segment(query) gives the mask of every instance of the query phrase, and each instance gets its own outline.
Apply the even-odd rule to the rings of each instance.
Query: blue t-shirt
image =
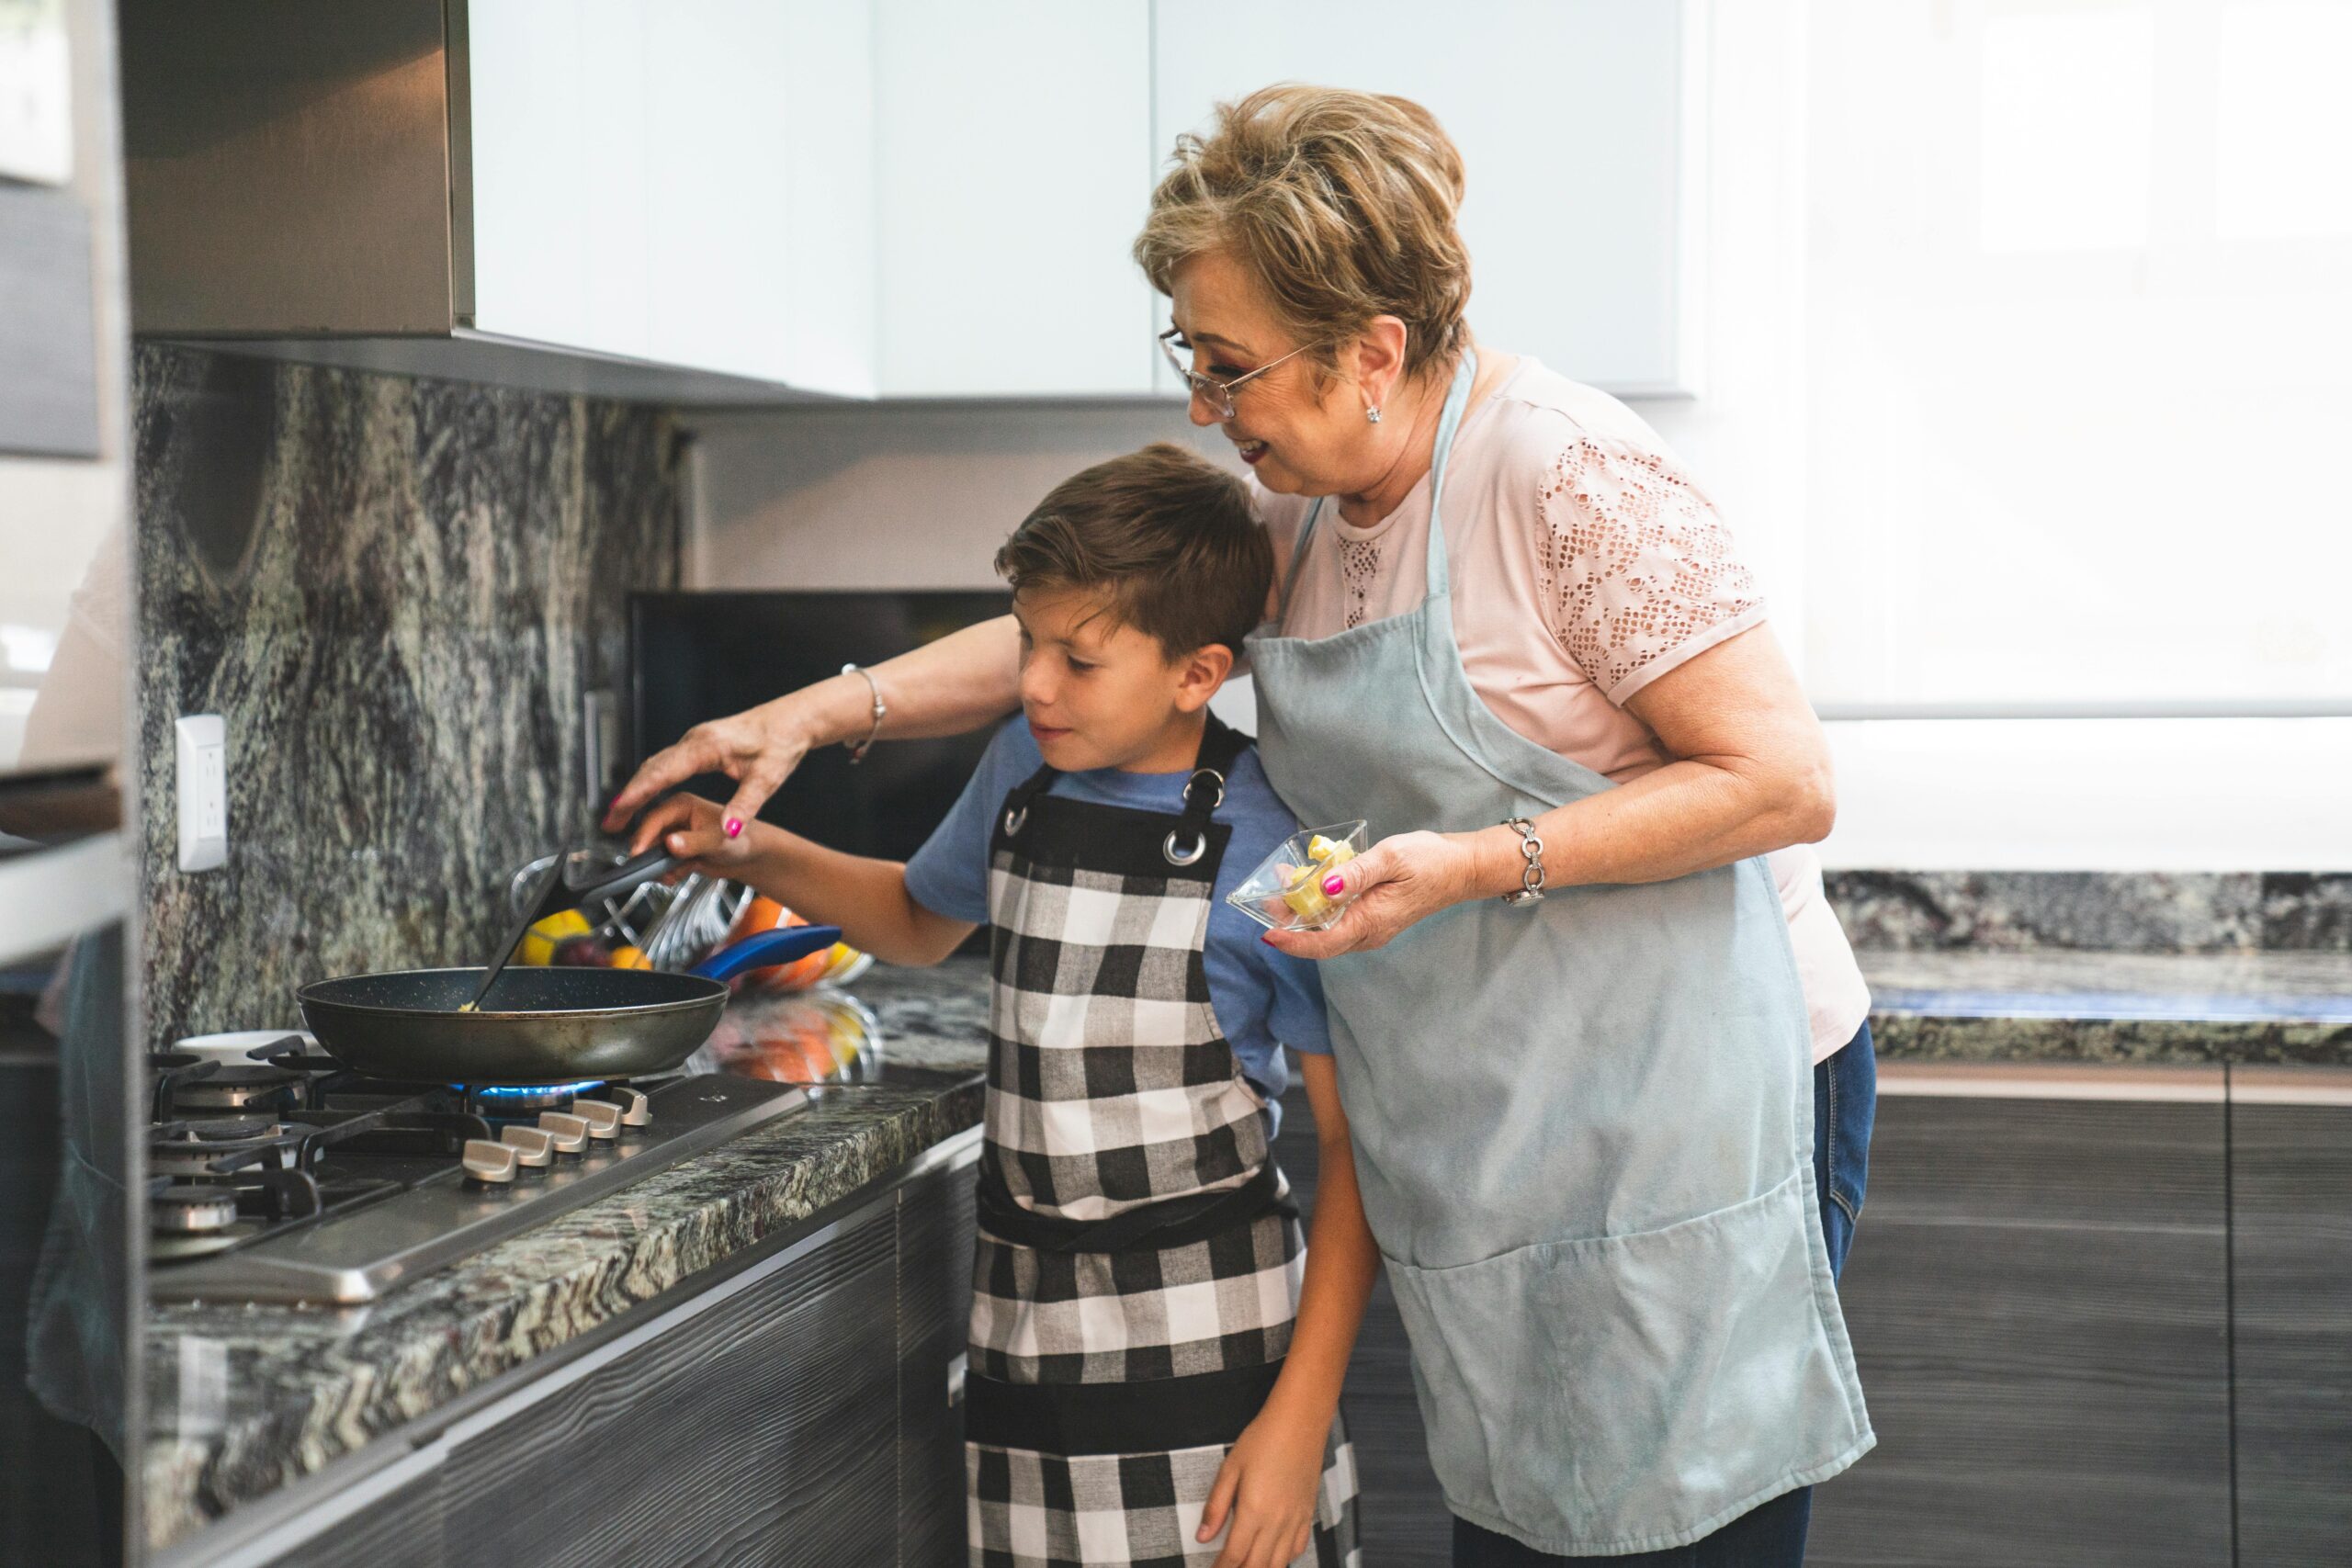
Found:
[[[1204,968],[1214,1015],[1243,1074],[1270,1101],[1281,1096],[1289,1079],[1280,1046],[1326,1055],[1331,1048],[1316,964],[1282,953],[1261,940],[1262,928],[1224,899],[1299,824],[1268,783],[1253,746],[1228,770],[1226,796],[1214,819],[1232,827],[1216,878],[1204,943]],[[906,888],[918,904],[951,919],[987,923],[989,848],[997,815],[1008,793],[1036,772],[1044,761],[1023,717],[1016,716],[999,731],[950,814],[906,866]],[[1179,812],[1190,769],[1167,773],[1136,773],[1109,769],[1059,774],[1047,793],[1055,796],[1172,815]]]

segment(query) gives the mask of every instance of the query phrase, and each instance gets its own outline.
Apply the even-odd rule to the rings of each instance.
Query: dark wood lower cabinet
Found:
[[[277,1568],[457,1568],[476,1563],[529,1563],[535,1568],[639,1568],[672,1562],[765,1568],[953,1568],[965,1555],[960,1407],[953,1396],[966,1335],[973,1225],[971,1145],[966,1144],[763,1262],[453,1425],[430,1441],[226,1552],[230,1560]],[[210,1562],[200,1539],[173,1562]]]
[[[543,1568],[630,1568],[662,1562],[819,1568],[895,1562],[898,1538],[897,1215],[886,1203],[796,1262],[515,1414],[454,1443],[442,1468],[445,1540],[451,1562],[529,1562]]]
[[[899,1568],[957,1568],[965,1562],[964,1467],[960,1375],[967,1337],[975,1222],[974,1168],[969,1162],[929,1173],[901,1189],[899,1243]]]
[[[2089,1080],[1987,1068],[1975,1082],[1928,1074],[1905,1093],[1905,1069],[1885,1068],[1865,1206],[1840,1291],[1880,1447],[1849,1472],[1816,1489],[1810,1563],[1875,1568],[2227,1564],[2232,1561],[2224,1102],[2220,1070]]]
[[[2232,1128],[2236,1470],[2239,1562],[2267,1568],[2333,1568],[2352,1562],[2352,1069],[2233,1069]]]

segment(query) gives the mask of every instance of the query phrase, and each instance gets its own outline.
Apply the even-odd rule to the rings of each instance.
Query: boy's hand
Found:
[[[649,810],[636,830],[631,843],[631,854],[642,853],[658,842],[687,870],[715,876],[741,878],[741,871],[757,854],[757,841],[765,836],[764,825],[754,822],[746,825],[745,830],[731,838],[725,832],[721,808],[697,796],[684,793],[670,796]]]
[[[1251,1422],[1226,1458],[1210,1494],[1196,1539],[1204,1543],[1214,1539],[1230,1516],[1232,1530],[1214,1568],[1283,1568],[1308,1549],[1314,1526],[1329,1428],[1329,1417],[1312,1423],[1284,1416],[1271,1406]]]

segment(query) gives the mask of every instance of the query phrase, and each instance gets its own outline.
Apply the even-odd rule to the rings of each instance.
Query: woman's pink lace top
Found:
[[[1623,705],[1659,676],[1765,619],[1765,604],[1719,513],[1647,425],[1617,400],[1526,360],[1464,418],[1448,466],[1446,524],[1455,631],[1469,682],[1498,717],[1526,738],[1622,784],[1672,761],[1651,729]],[[1425,596],[1429,487],[1426,476],[1393,513],[1368,527],[1351,527],[1328,502],[1283,619],[1286,634],[1317,637],[1414,608]],[[1770,855],[1810,1011],[1816,1061],[1851,1039],[1868,1014],[1869,993],[1823,887],[1819,858],[1808,845]],[[1274,541],[1280,581],[1312,502],[1253,489]]]

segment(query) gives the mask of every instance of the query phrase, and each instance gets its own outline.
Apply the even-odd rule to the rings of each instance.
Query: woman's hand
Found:
[[[1213,1540],[1231,1517],[1231,1531],[1214,1568],[1283,1568],[1307,1549],[1314,1526],[1329,1425],[1328,1415],[1318,1421],[1286,1416],[1270,1404],[1249,1426],[1225,1459],[1210,1494],[1196,1539],[1204,1543]]]
[[[1317,960],[1381,947],[1412,924],[1439,910],[1480,895],[1489,873],[1489,853],[1476,835],[1413,831],[1384,839],[1340,868],[1324,884],[1325,892],[1335,898],[1355,896],[1333,925],[1320,931],[1269,931],[1265,940],[1285,953]]]
[[[609,806],[603,821],[607,831],[617,831],[644,803],[699,774],[718,773],[737,781],[740,786],[725,809],[710,808],[723,836],[731,822],[736,834],[755,818],[760,808],[798,765],[814,744],[810,694],[820,688],[808,688],[744,711],[693,727],[679,741],[649,758]],[[641,829],[637,841],[650,842]]]

